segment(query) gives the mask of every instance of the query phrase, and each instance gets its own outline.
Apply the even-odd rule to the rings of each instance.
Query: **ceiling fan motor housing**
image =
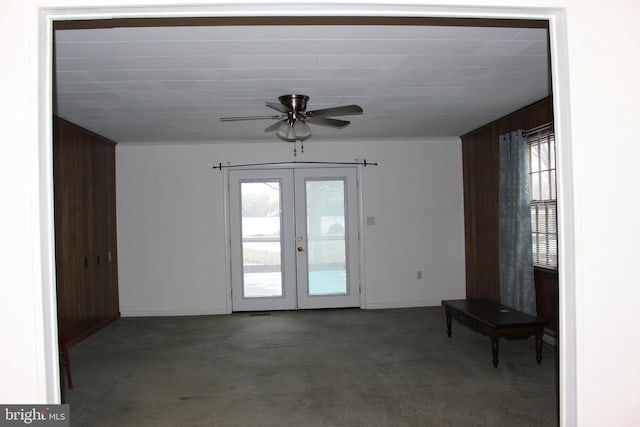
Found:
[[[293,94],[288,95],[284,95],[279,97],[280,103],[286,107],[291,111],[295,113],[304,112],[307,107],[307,102],[309,99],[309,97],[305,95]]]

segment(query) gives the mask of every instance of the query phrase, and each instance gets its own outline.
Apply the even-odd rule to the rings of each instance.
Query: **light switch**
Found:
[[[367,226],[371,226],[375,225],[375,217],[371,216],[372,217],[366,217],[366,224]]]

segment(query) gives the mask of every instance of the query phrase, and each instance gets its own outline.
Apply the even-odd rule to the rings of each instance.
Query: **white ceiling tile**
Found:
[[[548,33],[546,29],[532,28],[524,28],[526,29],[521,29],[519,33],[515,38],[521,40],[541,41],[546,43],[548,39]]]
[[[518,52],[518,54],[527,55],[537,55],[542,57],[546,57],[547,47],[547,41],[532,41],[526,46]]]
[[[490,77],[497,80],[508,79],[519,79],[527,81],[546,80],[545,75],[547,71],[547,67],[503,67],[492,70]]]
[[[110,44],[105,44],[97,42],[72,42],[68,43],[64,42],[56,43],[56,57],[61,58],[88,58],[109,57],[113,56]]]
[[[523,30],[519,28],[503,27],[481,27],[473,30],[469,37],[476,40],[506,40],[515,39]]]
[[[475,30],[475,27],[455,26],[426,26],[417,28],[422,28],[422,34],[416,39],[427,40],[464,40],[469,38]]]
[[[67,71],[89,71],[99,69],[112,69],[115,65],[113,58],[107,58],[101,57],[97,58],[89,57],[77,57],[73,58],[57,58],[55,66],[58,72]]]
[[[483,46],[484,42],[477,40],[443,40],[438,44],[437,48],[433,53],[440,55],[467,55],[475,53]]]
[[[65,101],[75,102],[80,101],[89,101],[94,102],[96,101],[100,103],[104,100],[108,100],[113,101],[119,99],[119,95],[114,92],[83,92],[69,93],[65,94]]]
[[[451,75],[451,74],[455,68],[453,67],[421,67],[411,68],[407,67],[408,72],[406,77],[415,77],[417,82],[419,78],[422,81],[437,78],[442,78]]]
[[[318,66],[318,57],[314,54],[289,55],[277,54],[245,55],[230,55],[226,57],[228,64],[226,68],[240,69],[244,68],[251,69],[277,69],[300,68],[308,68]]]
[[[474,55],[481,56],[488,55],[505,56],[516,55],[521,52],[524,48],[528,46],[530,42],[519,40],[491,40],[482,42],[480,46],[473,52]]]
[[[482,78],[486,76],[495,69],[491,67],[455,67],[449,76],[449,77],[458,78]]]
[[[476,66],[490,66],[498,68],[503,67],[538,67],[547,64],[547,56],[522,55],[520,52],[518,55],[508,56],[475,56],[476,60]]]
[[[175,81],[161,81],[160,83],[163,88],[170,90],[184,91],[193,90],[201,90],[200,81],[179,81],[173,80]]]
[[[59,71],[56,75],[56,81],[62,83],[72,82],[74,83],[78,82],[82,83],[87,82],[94,82],[95,79],[90,73],[78,71]]]
[[[97,81],[137,81],[180,80],[188,81],[189,80],[202,80],[206,79],[206,73],[202,70],[188,70],[174,69],[166,70],[149,69],[145,70],[116,70],[94,71],[89,74]]]
[[[118,38],[118,34],[122,29],[115,30],[110,28],[98,28],[94,29],[80,29],[58,30],[55,33],[55,38],[58,43],[67,42],[79,42],[83,43],[97,41],[111,41]],[[139,31],[137,34],[142,35],[143,31]]]
[[[382,52],[370,54],[357,53],[348,55],[339,55],[331,54],[315,55],[317,66],[328,68],[340,68],[344,67],[349,68],[359,67],[364,68],[392,67],[396,69],[400,68],[407,58],[407,54],[400,51],[389,53],[382,53]]]
[[[333,70],[320,70],[316,75],[320,76],[324,75],[333,79],[341,80],[345,79],[352,80],[367,80],[384,75],[384,69],[362,68],[338,68]]]

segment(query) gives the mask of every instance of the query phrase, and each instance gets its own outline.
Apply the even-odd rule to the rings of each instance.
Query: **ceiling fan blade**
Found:
[[[226,117],[220,118],[220,121],[224,122],[229,121],[233,121],[254,120],[266,120],[264,119],[278,120],[283,118],[283,116],[279,115],[273,115],[269,116],[256,116],[234,117]]]
[[[342,106],[323,109],[308,111],[306,113],[307,116],[316,117],[343,116],[348,115],[358,115],[363,113],[363,109],[357,105],[348,105],[346,106]]]
[[[291,111],[289,108],[279,103],[271,102],[266,102],[265,104],[266,106],[278,111],[282,113],[286,113]]]
[[[264,132],[268,132],[275,131],[281,124],[286,122],[285,120],[281,120],[276,122],[264,129]]]
[[[310,116],[312,117],[307,116],[306,121],[308,123],[312,123],[312,124],[324,126],[336,128],[343,128],[350,124],[350,122],[345,120],[336,119],[324,117],[318,117]]]

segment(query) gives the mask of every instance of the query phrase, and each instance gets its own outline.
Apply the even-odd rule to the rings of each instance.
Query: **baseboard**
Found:
[[[430,307],[441,305],[442,300],[426,300],[418,301],[414,300],[412,301],[396,301],[374,302],[369,302],[364,305],[363,308],[368,309],[382,309],[405,308]]]
[[[65,345],[69,348],[77,344],[90,336],[94,334],[112,322],[120,318],[121,314],[119,313],[105,319],[78,335],[70,338],[65,337],[66,340]]]
[[[226,309],[188,309],[184,310],[141,310],[121,311],[121,317],[162,317],[185,316],[219,315],[230,314]]]

